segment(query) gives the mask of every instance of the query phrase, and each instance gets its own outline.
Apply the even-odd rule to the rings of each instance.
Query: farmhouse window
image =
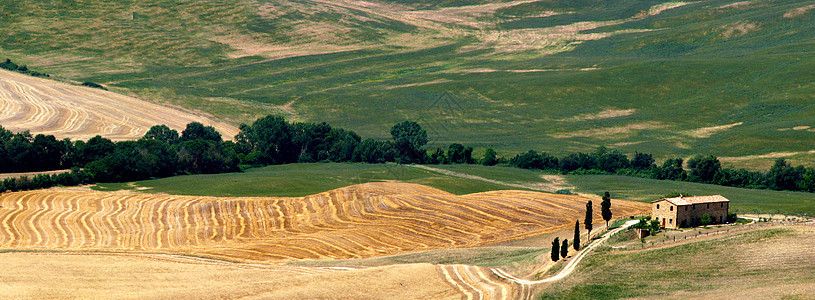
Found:
[[[720,207],[724,208],[723,207],[723,203],[720,203]]]
[[[671,224],[672,226],[673,222],[672,224],[672,219],[669,219],[669,224]]]
[[[685,207],[685,211],[688,211],[688,207],[686,205]]]
[[[659,209],[659,204],[657,204],[656,207],[656,209]]]
[[[710,208],[710,204],[707,204],[707,207],[705,208],[709,209]]]
[[[670,211],[673,211],[673,206],[671,206],[670,209]]]

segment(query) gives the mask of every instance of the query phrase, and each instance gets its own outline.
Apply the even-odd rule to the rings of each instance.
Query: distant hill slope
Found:
[[[815,157],[811,141],[815,138],[814,107],[815,8],[809,0],[710,0],[681,2],[656,0],[574,1],[396,0],[392,1],[312,0],[173,1],[93,1],[37,3],[18,1],[0,3],[0,54],[50,73],[102,83],[187,107],[201,109],[230,122],[248,122],[265,113],[283,113],[296,120],[323,121],[358,131],[361,135],[385,137],[390,125],[409,118],[428,128],[432,146],[461,142],[478,147],[494,147],[505,155],[531,149],[553,152],[588,151],[599,145],[656,154],[657,158],[709,153],[729,158],[725,161],[739,166],[765,167],[776,157],[786,157],[794,163],[811,163]]]
[[[471,247],[512,240],[570,228],[575,220],[583,217],[587,197],[516,191],[500,191],[458,196],[422,185],[399,183],[369,183],[334,190],[301,198],[230,198],[45,190],[2,194],[0,198],[0,217],[4,230],[0,231],[0,249],[134,252],[143,253],[179,253],[230,260],[280,262],[309,259],[363,258],[426,250]],[[614,206],[615,214],[625,216],[647,212],[649,204],[616,199]],[[602,221],[599,214],[594,219]]]
[[[213,126],[227,139],[232,139],[239,131],[236,127],[178,109],[158,105],[130,97],[98,89],[71,85],[56,81],[32,77],[0,69],[0,126],[15,132],[30,130],[32,134],[41,134],[54,135],[60,139],[65,138],[85,140],[98,135],[115,140],[140,139],[151,126],[164,124],[181,132],[189,122],[198,122]]]

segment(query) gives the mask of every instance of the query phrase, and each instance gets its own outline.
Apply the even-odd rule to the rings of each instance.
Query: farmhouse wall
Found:
[[[662,227],[669,228],[689,227],[697,225],[704,214],[710,215],[714,224],[724,223],[727,219],[727,215],[729,207],[729,202],[722,202],[700,203],[677,205],[665,199],[661,199],[652,203],[652,219],[657,220]]]
[[[677,206],[663,199],[662,201],[659,201],[652,204],[652,220],[657,220],[661,227],[670,228],[678,228],[677,219]]]

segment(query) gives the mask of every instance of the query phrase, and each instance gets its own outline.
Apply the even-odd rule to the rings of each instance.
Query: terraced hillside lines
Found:
[[[239,131],[236,127],[183,111],[150,103],[137,99],[98,89],[70,85],[54,81],[36,78],[0,69],[0,125],[15,132],[29,130],[35,134],[40,133],[54,135],[59,138],[86,139],[98,135],[115,140],[139,139],[151,126],[163,124],[180,131],[190,122],[198,122],[215,127],[227,139],[234,137]]]
[[[503,280],[494,276],[489,270],[483,267],[467,265],[437,265],[437,269],[446,282],[457,290],[462,295],[462,299],[501,299],[505,300],[512,299],[525,299],[531,296],[531,291],[528,287]]]
[[[0,249],[176,253],[238,261],[258,261],[281,262],[306,259],[337,259],[362,258],[426,250],[477,246],[522,238],[569,227],[575,218],[579,217],[587,199],[583,197],[518,191],[490,192],[459,196],[422,185],[399,183],[369,183],[334,190],[301,198],[227,198],[114,193],[61,190],[57,189],[9,193],[0,195]],[[615,201],[615,212],[624,215],[647,212],[649,206],[643,203]]]

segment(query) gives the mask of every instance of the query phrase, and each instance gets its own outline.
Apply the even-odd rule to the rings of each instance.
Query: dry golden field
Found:
[[[225,139],[232,139],[239,131],[236,127],[185,111],[151,103],[134,98],[99,89],[81,86],[76,86],[56,81],[33,77],[0,69],[0,125],[14,132],[29,130],[34,134],[42,134],[53,135],[60,139],[65,138],[86,140],[97,135],[116,140],[129,140],[141,138],[151,126],[163,124],[179,131],[183,130],[188,123],[198,122],[215,127]]]
[[[93,251],[131,253],[167,253],[200,256],[235,261],[269,262],[273,263],[309,259],[342,259],[371,257],[426,250],[471,247],[518,239],[572,227],[576,218],[581,218],[588,198],[523,191],[498,191],[459,196],[422,185],[399,183],[367,183],[299,198],[227,198],[76,191],[55,189],[9,193],[0,195],[0,249],[27,250]],[[643,203],[615,200],[614,207],[616,215],[629,215],[647,212],[649,206]],[[594,219],[602,221],[598,214]]]

